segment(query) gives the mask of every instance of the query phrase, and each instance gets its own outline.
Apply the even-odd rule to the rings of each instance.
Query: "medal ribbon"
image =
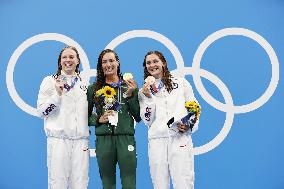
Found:
[[[74,77],[76,78],[72,81],[71,85],[69,85],[66,83],[64,84],[64,88],[69,92],[75,85],[78,80],[78,77]]]
[[[113,88],[117,88],[121,86],[123,84],[123,80],[120,79],[118,82],[119,83],[110,83],[109,86]]]

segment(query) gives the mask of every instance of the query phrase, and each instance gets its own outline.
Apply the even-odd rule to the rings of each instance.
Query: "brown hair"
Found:
[[[164,65],[163,68],[163,75],[161,79],[164,84],[166,89],[169,93],[173,90],[172,77],[172,76],[168,69],[166,60],[162,53],[158,51],[150,51],[145,55],[143,64],[144,70],[144,81],[148,76],[152,76],[151,75],[148,71],[146,67],[146,60],[147,56],[153,54],[157,55]]]
[[[97,75],[96,80],[94,84],[94,92],[93,90],[94,98],[95,102],[99,100],[96,96],[95,94],[97,90],[101,89],[105,84],[105,78],[106,80],[102,67],[102,62],[103,56],[107,53],[113,53],[115,57],[116,61],[118,61],[119,63],[119,58],[116,52],[110,49],[104,49],[100,54],[98,58],[97,67]],[[120,72],[120,62],[119,64],[117,70],[117,74],[119,78],[122,78],[122,74]],[[99,103],[94,103],[97,104]]]

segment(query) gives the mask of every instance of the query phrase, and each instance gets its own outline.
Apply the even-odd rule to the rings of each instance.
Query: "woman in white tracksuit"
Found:
[[[191,134],[197,129],[199,123],[195,123],[192,129],[187,125],[179,123],[178,121],[179,120],[188,114],[185,105],[185,101],[196,101],[190,84],[183,78],[173,78],[168,70],[166,61],[162,53],[155,51],[151,51],[146,54],[143,65],[144,67],[144,80],[149,76],[153,76],[155,79],[155,83],[146,82],[139,93],[139,98],[141,118],[143,119],[148,128],[148,151],[151,177],[155,189],[168,189],[170,185],[170,176],[171,176],[174,188],[177,189],[194,189],[194,165],[193,146],[191,138]],[[173,118],[174,118],[174,122],[178,122],[176,130],[169,127],[167,122]]]
[[[89,133],[88,120],[88,107],[86,94],[87,90],[86,83],[81,78],[79,74],[79,69],[80,59],[77,49],[69,46],[62,49],[58,59],[58,69],[56,74],[52,76],[48,76],[43,79],[38,96],[37,107],[39,113],[42,118],[44,118],[44,127],[47,138],[47,156],[48,178],[48,189],[65,189],[69,188],[74,189],[86,189],[88,184],[89,155],[88,144]]]

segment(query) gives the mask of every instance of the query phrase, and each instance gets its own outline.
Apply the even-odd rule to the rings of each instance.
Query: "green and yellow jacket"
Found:
[[[123,98],[123,93],[127,91],[127,86],[124,82],[119,86],[114,88],[116,92],[115,99],[121,104],[121,108],[118,112],[118,123],[116,127],[111,125],[110,123],[99,123],[99,119],[103,113],[103,108],[99,108],[94,111],[94,107],[103,107],[103,101],[95,101],[94,97],[95,91],[94,90],[95,84],[90,84],[87,91],[88,107],[88,120],[89,126],[96,126],[95,133],[97,135],[134,135],[135,132],[134,127],[134,119],[137,123],[141,120],[140,115],[140,108],[138,98],[138,89],[134,89],[132,97]],[[99,102],[101,104],[95,104]],[[109,86],[111,85],[105,84]]]

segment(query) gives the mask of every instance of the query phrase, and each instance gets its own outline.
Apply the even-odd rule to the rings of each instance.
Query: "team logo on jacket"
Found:
[[[53,104],[52,104],[48,107],[47,108],[44,112],[42,112],[44,116],[50,115],[48,114],[53,111],[53,108],[54,110],[56,106]]]
[[[134,146],[132,145],[128,145],[128,151],[132,152],[133,150],[134,152]]]
[[[146,108],[145,119],[148,121],[150,121],[151,112],[151,108],[147,107]]]
[[[80,85],[80,87],[83,91],[87,91],[87,86],[83,85]]]
[[[173,89],[177,89],[178,88],[178,84],[174,82],[173,83]]]

